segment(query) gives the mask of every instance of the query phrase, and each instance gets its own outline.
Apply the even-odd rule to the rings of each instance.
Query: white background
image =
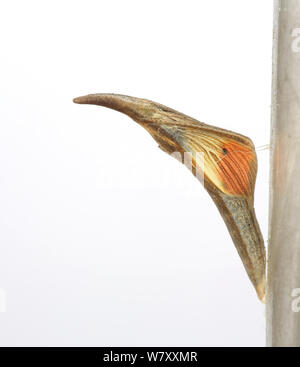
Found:
[[[0,4],[1,59],[0,67],[0,287],[7,297],[0,316],[0,346],[263,346],[265,342],[264,307],[257,298],[219,213],[207,193],[187,169],[158,149],[150,135],[126,116],[101,107],[74,105],[71,98],[88,93],[113,92],[154,100],[208,123],[250,136],[258,147],[269,143],[272,35],[272,2],[259,0],[179,1],[7,1]],[[268,150],[258,151],[259,169],[256,190],[256,211],[265,239],[267,235],[268,207]]]

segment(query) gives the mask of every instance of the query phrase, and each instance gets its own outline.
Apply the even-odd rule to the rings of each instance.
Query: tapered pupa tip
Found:
[[[85,100],[85,98],[83,97],[75,97],[77,98],[73,98],[73,102],[78,104],[82,104],[86,103]]]
[[[107,96],[111,96],[108,94],[90,94],[88,95],[80,96],[73,99],[73,102],[77,104],[100,104],[107,99]]]
[[[256,286],[256,288],[257,294],[262,303],[266,304],[265,303],[266,297],[266,290],[265,277],[262,282]]]
[[[97,93],[99,94],[91,94],[74,98],[73,102],[77,104],[85,104],[96,105],[109,108],[118,111],[127,115],[136,120],[144,118],[147,112],[147,108],[145,109],[142,102],[143,100],[136,98],[123,95],[113,94]]]

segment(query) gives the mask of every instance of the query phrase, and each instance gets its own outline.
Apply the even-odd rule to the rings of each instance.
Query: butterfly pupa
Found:
[[[97,105],[107,107],[126,114],[147,130],[158,143],[160,148],[171,155],[178,153],[183,157],[186,153],[190,155],[192,173],[197,176],[196,172],[203,171],[203,185],[215,203],[227,227],[248,275],[256,290],[259,299],[264,302],[265,296],[265,278],[266,258],[264,242],[256,216],[254,208],[254,193],[257,170],[257,159],[254,146],[250,138],[234,132],[219,128],[203,123],[163,105],[144,99],[114,94],[93,94],[73,99],[74,103]],[[199,152],[204,159],[204,165],[198,160]]]

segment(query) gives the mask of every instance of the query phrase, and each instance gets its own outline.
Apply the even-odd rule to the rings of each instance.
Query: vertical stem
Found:
[[[300,0],[274,0],[274,26],[273,69],[272,102],[271,141],[271,178],[270,201],[269,246],[267,299],[267,346],[300,346],[300,203]]]

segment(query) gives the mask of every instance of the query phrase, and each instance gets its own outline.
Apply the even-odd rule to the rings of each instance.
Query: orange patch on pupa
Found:
[[[226,191],[233,195],[248,195],[251,193],[253,185],[253,170],[256,158],[256,154],[251,148],[234,141],[225,143],[220,154],[221,157],[218,163],[220,177]]]

